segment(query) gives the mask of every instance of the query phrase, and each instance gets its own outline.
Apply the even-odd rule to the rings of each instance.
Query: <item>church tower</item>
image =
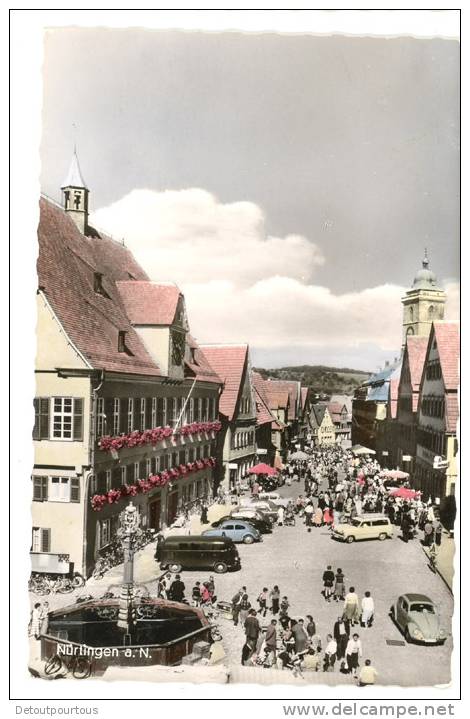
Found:
[[[89,191],[82,176],[76,151],[74,148],[74,151],[69,171],[61,187],[63,195],[63,205],[66,212],[72,218],[82,234],[87,234],[88,222],[88,197]]]
[[[403,348],[405,345],[407,336],[411,335],[428,337],[433,320],[440,320],[444,319],[446,296],[445,292],[437,286],[437,276],[429,269],[429,262],[426,249],[421,268],[415,276],[412,287],[402,299],[403,309]]]

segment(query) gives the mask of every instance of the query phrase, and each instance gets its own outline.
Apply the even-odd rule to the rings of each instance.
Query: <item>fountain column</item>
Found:
[[[123,583],[121,588],[117,626],[124,630],[125,634],[130,635],[132,627],[135,622],[134,593],[134,560],[135,544],[137,537],[141,534],[140,523],[140,517],[136,507],[131,502],[120,515],[120,527],[117,534],[121,540],[124,556]]]

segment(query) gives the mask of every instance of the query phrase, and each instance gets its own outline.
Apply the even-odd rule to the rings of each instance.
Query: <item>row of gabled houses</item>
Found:
[[[197,501],[215,495],[219,487],[229,491],[260,460],[279,467],[289,450],[308,438],[309,392],[298,383],[264,379],[252,369],[248,345],[200,345],[191,334],[184,296],[175,284],[152,282],[124,244],[93,228],[89,222],[89,192],[74,152],[69,173],[62,186],[62,205],[42,196],[40,203],[37,306],[36,394],[34,401],[34,466],[32,474],[32,535],[31,558],[33,571],[50,573],[74,571],[89,575],[98,557],[110,546],[116,535],[120,513],[130,498],[137,507],[144,527],[157,530],[170,526],[184,509],[190,509]]]
[[[426,497],[442,498],[454,495],[457,478],[457,451],[459,367],[459,322],[444,320],[446,294],[441,290],[425,256],[422,268],[417,273],[412,286],[403,299],[403,345],[401,357],[367,380],[356,391],[353,403],[352,439],[354,444],[360,444],[374,450],[380,465],[400,469],[409,473],[414,488],[422,490]]]

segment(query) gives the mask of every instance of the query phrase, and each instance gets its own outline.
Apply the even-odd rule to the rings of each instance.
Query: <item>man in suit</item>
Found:
[[[245,621],[244,626],[246,636],[247,644],[252,647],[252,652],[256,651],[259,635],[261,630],[259,622],[257,618],[257,614],[255,609],[251,609]]]
[[[333,630],[334,638],[337,643],[337,656],[338,660],[343,660],[345,656],[347,644],[349,639],[350,631],[350,622],[346,619],[341,618],[343,617],[338,617],[334,625],[334,632]]]
[[[276,631],[277,619],[272,619],[270,624],[268,625],[265,636],[265,645],[267,650],[272,653],[275,661],[276,661],[277,637],[277,629]]]

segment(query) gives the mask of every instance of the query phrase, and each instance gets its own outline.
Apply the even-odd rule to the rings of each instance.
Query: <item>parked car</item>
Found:
[[[212,570],[218,573],[223,573],[227,571],[240,569],[240,559],[237,549],[231,539],[227,537],[207,537],[200,535],[171,535],[158,544],[156,558],[162,570],[168,570],[174,573],[178,573],[183,569],[201,569]]]
[[[242,501],[242,506],[248,506],[251,508],[262,511],[274,521],[276,521],[279,507],[274,504],[269,500],[262,501],[253,499],[245,504]]]
[[[238,519],[229,519],[221,523],[219,527],[206,530],[202,534],[206,537],[228,537],[234,542],[242,542],[246,544],[262,541],[261,534],[253,525]]]
[[[372,513],[368,513],[355,516],[349,523],[340,523],[333,526],[332,533],[332,537],[350,543],[360,540],[371,539],[375,539],[384,540],[393,536],[393,527],[388,517],[384,514]]]
[[[437,607],[431,599],[425,595],[414,593],[408,593],[400,596],[391,608],[390,612],[392,618],[404,635],[407,642],[413,643],[436,644],[443,644],[447,638],[446,632],[441,625]]]
[[[272,525],[274,521],[273,517],[268,515],[266,512],[258,508],[255,508],[250,505],[239,505],[230,511],[230,516],[237,516],[237,518],[244,519],[249,522],[251,518],[260,519],[267,522]]]
[[[269,520],[256,517],[256,513],[252,513],[252,516],[248,516],[242,512],[231,512],[231,514],[224,516],[211,524],[211,527],[219,527],[221,523],[228,520],[239,519],[250,524],[258,530],[261,534],[272,533],[272,525]]]
[[[277,507],[281,506],[285,507],[289,502],[289,498],[285,498],[281,497],[278,493],[274,492],[260,492],[258,495],[258,500],[263,501],[268,501],[273,504]]]

